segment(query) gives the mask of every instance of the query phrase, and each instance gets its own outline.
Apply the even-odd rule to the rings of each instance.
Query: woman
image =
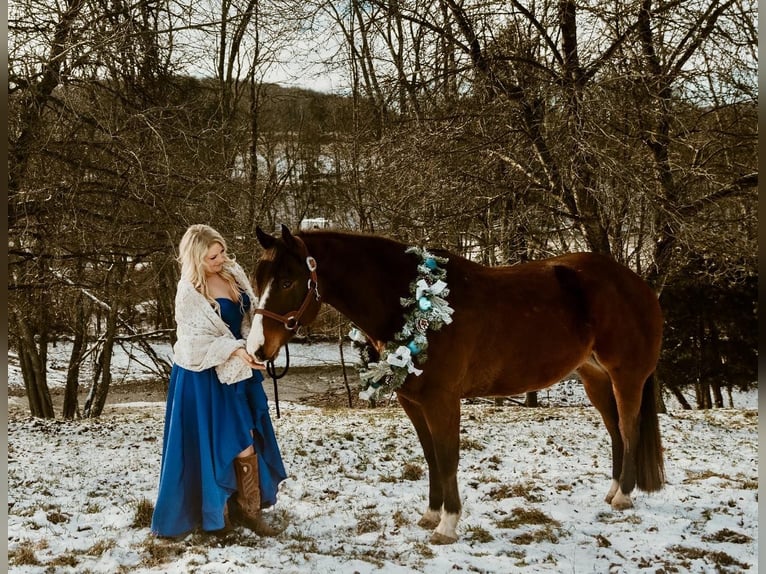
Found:
[[[159,490],[152,520],[152,532],[161,537],[180,537],[199,527],[206,531],[223,534],[231,530],[228,514],[230,508],[233,520],[260,534],[272,535],[278,533],[263,521],[260,509],[275,505],[278,486],[286,475],[269,414],[260,371],[264,367],[244,350],[251,319],[250,310],[255,301],[253,290],[243,270],[227,252],[226,243],[219,233],[207,225],[191,225],[179,245],[181,270],[175,301],[177,335],[167,400]]]

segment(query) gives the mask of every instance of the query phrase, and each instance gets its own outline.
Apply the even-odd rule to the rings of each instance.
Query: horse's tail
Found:
[[[657,412],[656,391],[657,382],[653,373],[644,384],[640,413],[640,434],[636,453],[637,477],[637,487],[642,490],[650,492],[659,490],[664,486],[665,477],[662,446]]]

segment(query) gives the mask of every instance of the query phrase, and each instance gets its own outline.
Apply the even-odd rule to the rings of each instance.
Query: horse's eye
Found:
[[[281,283],[281,288],[285,290],[289,289],[293,286],[294,281],[290,279],[283,279]]]

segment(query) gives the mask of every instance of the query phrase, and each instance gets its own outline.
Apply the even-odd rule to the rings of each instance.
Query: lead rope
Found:
[[[286,343],[284,346],[285,352],[285,367],[281,373],[277,373],[273,360],[269,360],[266,364],[266,372],[273,379],[274,393],[274,398],[276,409],[276,417],[279,419],[281,415],[279,406],[278,389],[277,381],[282,378],[287,374],[289,367],[289,347]]]

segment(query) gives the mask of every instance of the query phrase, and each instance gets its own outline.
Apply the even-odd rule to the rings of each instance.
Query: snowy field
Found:
[[[198,532],[179,542],[153,539],[147,527],[158,479],[164,410],[164,403],[109,404],[101,419],[69,422],[33,420],[9,401],[9,552],[11,573],[273,573],[444,573],[454,571],[497,573],[520,572],[581,573],[758,572],[757,407],[755,396],[734,395],[736,408],[704,412],[675,410],[660,419],[666,455],[667,486],[657,494],[634,493],[635,509],[616,513],[602,501],[609,485],[610,449],[607,435],[595,410],[586,404],[574,383],[546,397],[554,407],[537,409],[481,404],[464,404],[459,481],[464,506],[457,543],[449,546],[428,545],[429,533],[416,525],[426,504],[427,484],[424,461],[410,422],[398,406],[373,409],[318,409],[281,401],[282,418],[274,422],[288,473],[271,518],[288,526],[277,538],[259,538],[243,528],[226,544]]]

